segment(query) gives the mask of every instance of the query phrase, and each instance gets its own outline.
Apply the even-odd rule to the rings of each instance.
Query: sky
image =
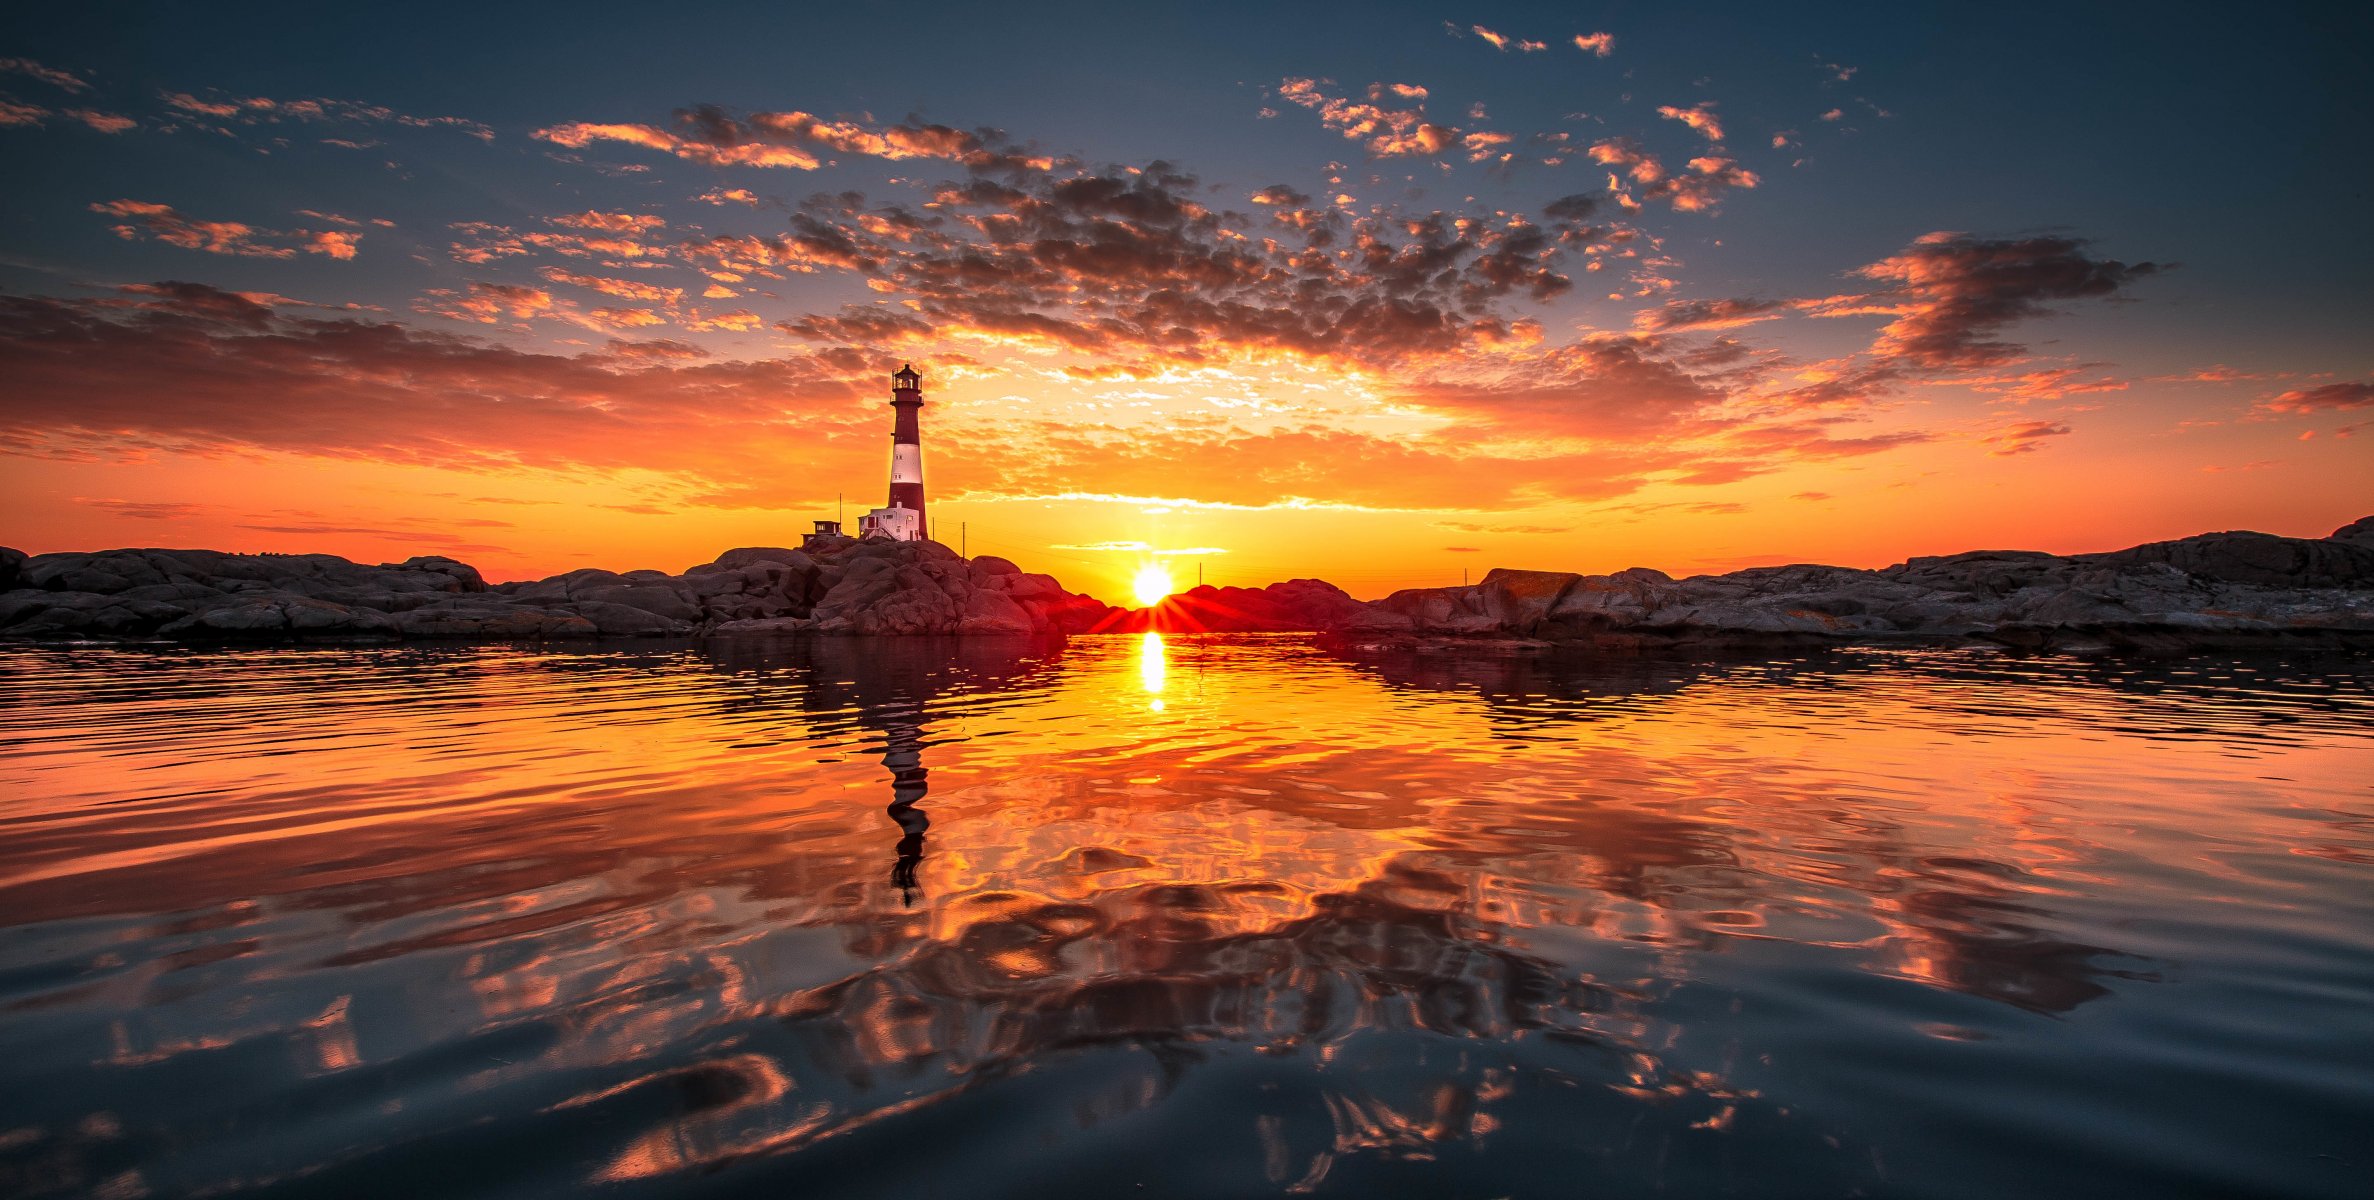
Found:
[[[2374,11],[2360,5],[1890,6],[1240,5],[440,6],[47,6],[0,18],[0,543],[31,552],[148,545],[336,553],[365,562],[446,553],[509,580],[592,566],[680,571],[732,546],[794,544],[810,523],[885,502],[892,371],[909,361],[925,376],[924,466],[935,537],[1118,601],[1146,563],[1225,585],[1318,575],[1364,598],[1516,568],[1694,574],[1808,560],[1867,567],[1977,547],[2088,551],[2224,528],[2316,537],[2374,510],[2374,239],[2367,231]]]

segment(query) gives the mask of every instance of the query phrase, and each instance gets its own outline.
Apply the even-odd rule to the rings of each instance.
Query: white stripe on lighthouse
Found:
[[[892,483],[922,483],[920,446],[901,443],[894,444],[891,477]]]

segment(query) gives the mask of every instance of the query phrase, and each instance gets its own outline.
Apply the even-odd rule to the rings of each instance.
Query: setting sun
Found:
[[[1151,607],[1171,594],[1172,584],[1168,570],[1160,564],[1150,563],[1141,568],[1134,576],[1132,586],[1135,598],[1141,607]]]

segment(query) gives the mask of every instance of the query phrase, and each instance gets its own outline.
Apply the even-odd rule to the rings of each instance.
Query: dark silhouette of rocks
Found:
[[[937,543],[825,538],[805,548],[741,547],[681,573],[584,569],[537,581],[488,586],[473,567],[439,556],[371,566],[328,555],[240,555],[214,551],[137,549],[29,556],[0,547],[0,636],[28,638],[135,637],[263,639],[458,637],[508,639],[729,634],[1057,636],[1088,632],[1316,632],[1335,648],[1432,647],[1474,653],[1577,647],[1610,652],[1698,650],[1860,640],[1976,640],[2027,648],[2099,652],[2293,644],[2374,647],[2374,517],[2317,540],[2228,531],[2079,556],[1995,550],[1919,558],[1877,571],[1815,565],[1765,567],[1679,580],[1644,567],[1603,575],[1495,569],[1476,585],[1406,590],[1367,604],[1320,580],[1297,579],[1260,588],[1198,587],[1144,610],[1117,609],[993,555],[967,559]]]
[[[1109,610],[1101,602],[1067,592],[1050,576],[1025,573],[1003,558],[966,559],[935,543],[839,539],[809,551],[772,547],[739,548],[685,572],[580,570],[538,581],[488,586],[475,569],[450,559],[426,557],[372,567],[329,555],[242,555],[214,551],[137,549],[31,556],[0,549],[0,635],[23,638],[144,637],[203,639],[472,638],[521,639],[757,632],[812,632],[830,635],[1057,635],[1084,630]]]
[[[1134,610],[1111,608],[1088,628],[1092,632],[1313,632],[1341,625],[1369,607],[1335,586],[1317,579],[1295,579],[1258,588],[1201,586],[1166,597],[1153,607]]]
[[[2374,647],[2374,518],[2322,539],[2287,538],[2252,532],[2215,533],[2103,553],[2062,556],[2030,551],[1981,551],[1915,559],[1877,571],[1813,565],[1763,567],[1680,580],[1643,567],[1600,576],[1496,569],[1477,585],[1399,591],[1324,632],[1330,644],[1344,647],[1438,645],[1444,648],[1520,650],[1572,645],[1608,651],[1685,650],[1847,640],[1981,640],[2021,647],[2090,651],[2176,650],[2278,643]]]

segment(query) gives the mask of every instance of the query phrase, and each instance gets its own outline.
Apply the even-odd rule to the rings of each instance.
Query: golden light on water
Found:
[[[1140,651],[1140,674],[1143,691],[1156,697],[1151,704],[1153,711],[1163,711],[1163,701],[1158,697],[1164,688],[1166,677],[1166,649],[1160,633],[1148,632],[1142,635]]]
[[[1132,587],[1135,598],[1141,607],[1149,607],[1158,603],[1170,594],[1172,589],[1171,579],[1167,568],[1158,563],[1149,563],[1139,569],[1133,579]]]

